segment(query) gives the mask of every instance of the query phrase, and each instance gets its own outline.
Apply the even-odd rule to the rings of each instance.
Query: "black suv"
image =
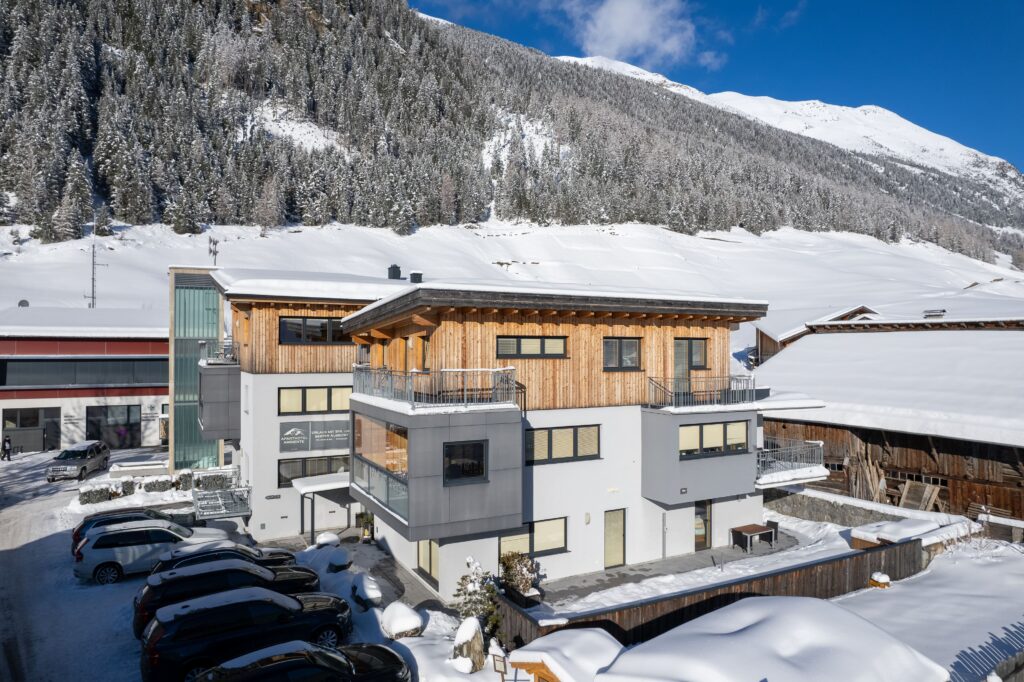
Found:
[[[228,541],[217,541],[183,547],[161,555],[158,562],[151,572],[154,574],[197,564],[230,559],[238,559],[269,567],[295,564],[295,554],[283,548],[254,548]]]
[[[224,663],[206,672],[200,679],[204,682],[248,682],[298,679],[311,681],[352,682],[409,682],[410,672],[404,660],[392,649],[379,645],[357,645],[341,647],[337,650],[332,650],[302,641],[294,641],[262,649]]]
[[[214,594],[160,608],[143,633],[140,669],[144,682],[195,680],[208,668],[227,658],[235,657],[258,648],[298,639],[311,641],[329,648],[336,648],[351,631],[351,612],[346,602],[339,597],[324,593],[303,593],[292,596],[284,595],[260,587],[250,587]]]
[[[138,508],[128,508],[96,513],[87,516],[73,529],[71,551],[73,555],[79,543],[92,528],[131,521],[162,520],[173,522],[186,527],[205,526],[205,521],[196,522],[194,512],[172,513],[165,513],[151,508]]]
[[[235,559],[198,564],[150,575],[145,584],[136,595],[134,602],[133,631],[136,638],[140,638],[145,627],[155,615],[157,610],[164,606],[215,593],[245,587],[261,587],[283,594],[318,591],[320,587],[319,577],[312,569],[296,566],[263,567],[248,561]]]

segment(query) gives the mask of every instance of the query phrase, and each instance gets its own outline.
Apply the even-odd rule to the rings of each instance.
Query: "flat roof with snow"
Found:
[[[592,682],[596,674],[613,662],[623,649],[622,644],[606,631],[599,628],[579,628],[559,630],[539,638],[510,653],[509,660],[514,667],[518,664],[542,664],[562,682]]]
[[[116,308],[15,307],[0,311],[0,338],[87,338],[168,339],[169,318],[167,310]]]
[[[350,477],[348,473],[334,473],[293,479],[292,484],[293,488],[301,495],[312,493],[348,488],[350,483]]]
[[[318,272],[239,268],[221,268],[211,272],[212,278],[221,292],[229,298],[277,298],[315,300],[373,301],[409,287],[407,280],[368,276],[339,272]]]
[[[805,336],[754,372],[759,385],[771,385],[774,390],[810,394],[825,401],[822,409],[789,411],[777,415],[768,410],[765,416],[791,420],[843,425],[1017,446],[1024,445],[1024,412],[1022,406],[1024,330],[953,330],[844,333],[819,333]]]

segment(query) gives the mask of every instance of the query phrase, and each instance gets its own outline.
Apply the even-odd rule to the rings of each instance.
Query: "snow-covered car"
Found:
[[[157,573],[199,564],[230,559],[240,559],[268,567],[291,565],[295,564],[295,554],[287,549],[270,547],[260,548],[247,546],[231,541],[215,541],[201,544],[180,546],[160,556],[159,562],[153,569],[152,573]]]
[[[204,671],[224,660],[237,657],[257,649],[295,640],[311,641],[329,648],[337,648],[352,629],[351,610],[346,601],[336,595],[319,592],[284,595],[259,587],[247,587],[205,596],[160,608],[143,633],[140,672],[144,682],[198,680]]]
[[[99,441],[85,441],[73,445],[63,450],[59,454],[47,468],[45,474],[47,482],[52,482],[58,479],[73,478],[84,480],[92,471],[104,470],[108,468],[110,455],[109,447],[104,443]]]
[[[75,551],[74,575],[81,580],[93,580],[101,584],[109,584],[119,581],[125,574],[150,572],[159,561],[161,555],[178,546],[228,539],[227,531],[213,528],[187,528],[173,522],[161,520],[146,520],[115,524],[92,529],[79,544]]]
[[[301,641],[292,641],[261,649],[221,664],[202,675],[199,679],[205,682],[248,682],[293,679],[320,679],[343,680],[355,682],[408,682],[411,673],[402,657],[393,650],[383,645],[353,645],[340,647],[336,650]]]

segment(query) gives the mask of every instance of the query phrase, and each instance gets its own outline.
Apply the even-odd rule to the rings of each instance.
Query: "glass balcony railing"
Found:
[[[409,506],[408,482],[404,476],[387,471],[358,456],[352,456],[352,482],[381,504],[404,520],[408,520]]]

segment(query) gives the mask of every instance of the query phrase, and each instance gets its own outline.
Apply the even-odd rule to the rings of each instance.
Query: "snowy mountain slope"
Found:
[[[675,293],[728,296],[767,300],[776,308],[833,307],[863,303],[874,307],[892,304],[901,313],[924,307],[949,307],[964,315],[975,304],[1024,311],[1024,276],[1020,272],[974,260],[927,243],[888,244],[860,234],[797,231],[788,228],[757,236],[739,229],[689,236],[646,225],[543,227],[494,221],[479,227],[428,227],[404,238],[389,230],[339,225],[272,230],[262,239],[255,227],[217,226],[206,233],[220,240],[218,264],[225,266],[349,272],[381,276],[391,262],[401,264],[403,271],[422,270],[427,278],[504,279],[660,289]],[[97,237],[98,261],[109,265],[99,271],[98,294],[100,307],[167,308],[167,266],[173,264],[210,264],[206,235],[177,235],[160,225],[123,228],[118,237]],[[82,240],[45,245],[33,240],[17,248],[6,231],[0,233],[0,310],[27,298],[33,306],[51,305],[81,307],[89,285],[90,241]]]
[[[909,164],[933,169],[956,176],[965,176],[984,181],[1008,199],[1024,200],[1024,175],[1005,160],[979,152],[915,124],[886,109],[871,105],[852,107],[829,104],[816,100],[789,102],[765,96],[751,96],[733,92],[706,94],[692,87],[672,81],[664,76],[621,62],[603,57],[559,57],[560,60],[616,73],[648,82],[691,99],[760,121],[770,126],[826,142],[857,153],[882,156]]]

